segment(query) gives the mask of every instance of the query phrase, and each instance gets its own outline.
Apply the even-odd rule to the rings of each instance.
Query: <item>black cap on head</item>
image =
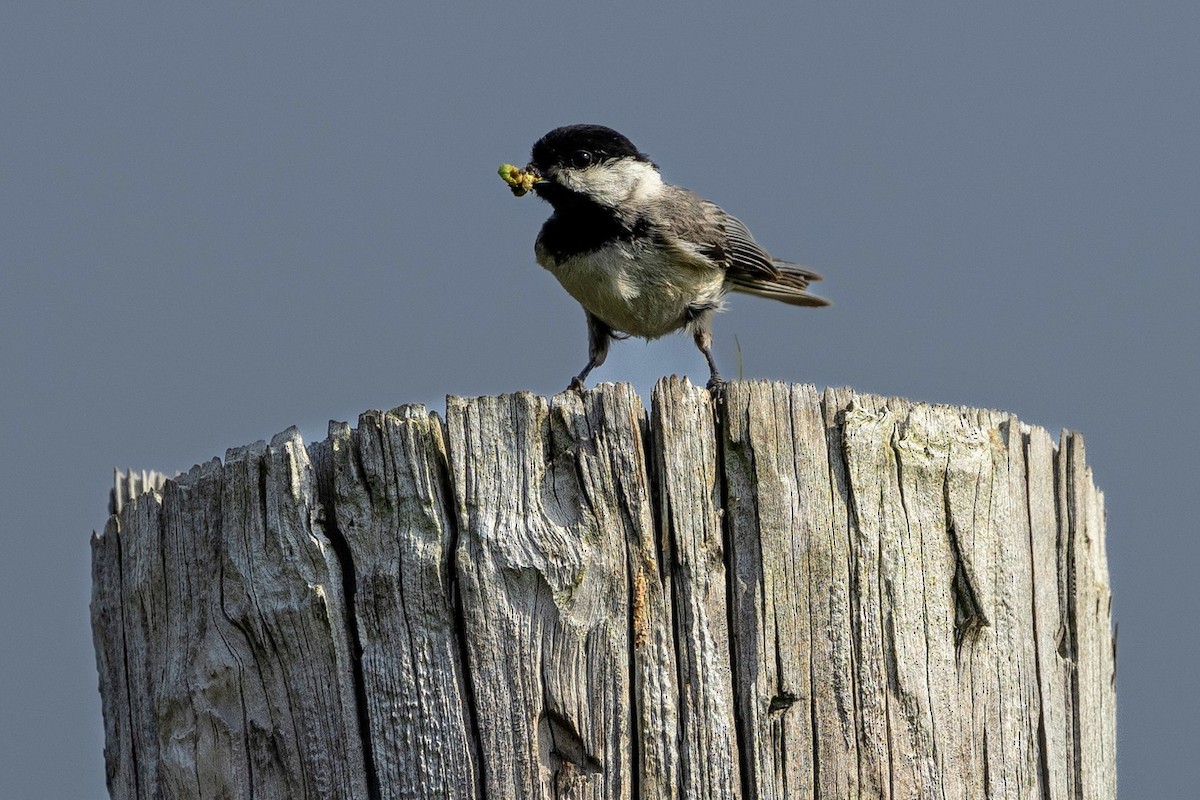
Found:
[[[583,151],[589,154],[593,163],[613,160],[619,158],[629,158],[648,163],[652,163],[648,157],[639,151],[627,137],[606,126],[591,124],[577,124],[557,128],[546,134],[533,145],[530,163],[536,168],[544,169],[555,164],[571,165],[574,155]]]

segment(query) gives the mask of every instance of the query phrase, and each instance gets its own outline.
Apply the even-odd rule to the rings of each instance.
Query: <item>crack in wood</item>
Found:
[[[379,800],[382,796],[379,777],[375,763],[375,747],[369,710],[369,699],[363,667],[363,647],[357,611],[358,593],[358,578],[351,548],[338,523],[336,513],[321,513],[324,531],[340,567],[347,631],[350,649],[351,677],[360,738],[362,742],[363,764],[369,800]],[[310,448],[317,477],[318,500],[322,509],[335,510],[333,463],[327,448]]]
[[[783,692],[773,696],[770,701],[768,707],[768,712],[773,713],[784,712],[791,708],[799,699],[795,694],[788,692]]]
[[[946,518],[946,531],[954,561],[954,571],[951,586],[955,602],[954,641],[956,650],[961,648],[966,641],[976,639],[982,628],[989,625],[989,621],[981,603],[969,559],[961,544],[951,504],[948,463],[945,478],[943,482],[943,495]]]
[[[602,763],[592,754],[572,723],[563,715],[549,708],[544,708],[538,722],[539,736],[543,762],[555,778],[556,782],[568,763],[586,775],[599,774],[602,770]]]

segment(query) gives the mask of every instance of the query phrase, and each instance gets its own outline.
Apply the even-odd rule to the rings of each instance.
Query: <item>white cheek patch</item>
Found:
[[[654,196],[662,190],[663,185],[661,177],[655,168],[647,163],[630,159],[621,160],[599,164],[582,169],[560,169],[552,176],[569,189],[587,195],[600,204],[614,207],[631,201],[641,202]]]

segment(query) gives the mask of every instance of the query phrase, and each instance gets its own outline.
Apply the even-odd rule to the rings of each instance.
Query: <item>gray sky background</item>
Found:
[[[1187,3],[677,5],[496,3],[412,11],[387,6],[204,2],[168,10],[152,5],[41,3],[0,6],[0,639],[0,798],[105,798],[100,708],[89,622],[89,533],[102,526],[113,465],[176,471],[297,424],[309,440],[324,438],[326,421],[414,401],[442,409],[445,395],[561,390],[586,359],[583,313],[531,256],[546,205],[513,198],[494,174],[501,161],[523,164],[533,140],[558,124],[599,121],[619,129],[660,163],[668,179],[695,189],[741,217],[772,252],[822,271],[833,308],[814,312],[737,296],[717,322],[717,358],[727,376],[743,375],[1011,410],[1030,423],[1081,430],[1108,507],[1108,548],[1119,628],[1119,772],[1123,797],[1192,798],[1200,777],[1196,567],[1200,549],[1195,401],[1200,394],[1200,165],[1200,5]],[[675,372],[705,380],[704,362],[686,337],[618,343],[594,380],[631,380],[645,396],[658,376]]]

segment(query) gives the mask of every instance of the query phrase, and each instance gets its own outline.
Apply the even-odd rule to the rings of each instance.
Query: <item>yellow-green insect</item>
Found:
[[[510,164],[502,164],[497,171],[500,176],[510,188],[514,195],[519,197],[531,191],[534,183],[539,179],[535,172],[525,170]]]

